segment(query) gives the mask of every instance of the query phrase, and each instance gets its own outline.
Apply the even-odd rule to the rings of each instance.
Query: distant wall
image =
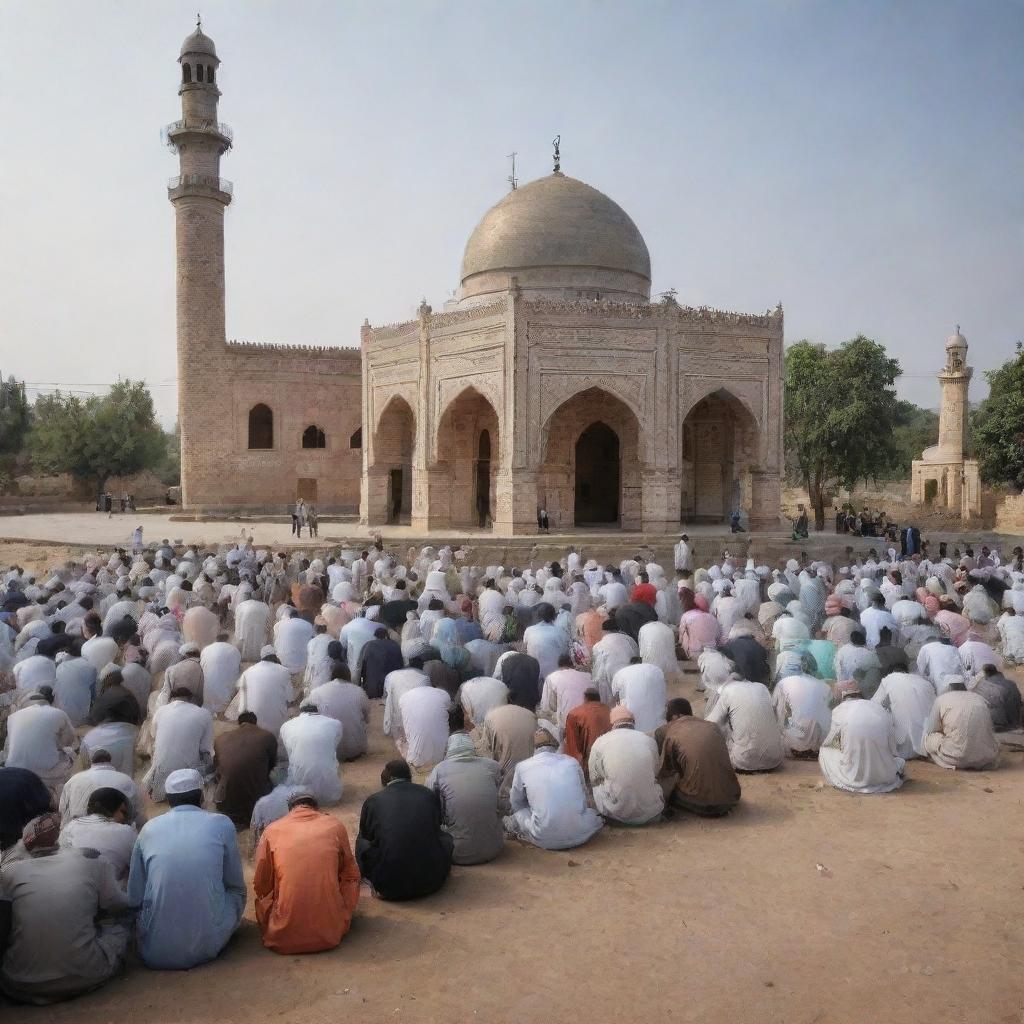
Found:
[[[18,499],[64,499],[75,502],[94,501],[93,482],[78,480],[68,474],[46,476],[22,475],[14,478],[15,488],[11,497]],[[133,476],[108,478],[106,489],[116,497],[125,492],[134,495],[137,504],[158,500],[162,502],[167,488],[153,473],[147,471]]]
[[[997,532],[1013,534],[1024,535],[1024,494],[1020,495],[1006,495],[996,508],[996,522],[995,527]]]

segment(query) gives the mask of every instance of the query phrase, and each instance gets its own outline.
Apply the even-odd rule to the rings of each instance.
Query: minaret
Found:
[[[945,343],[946,363],[938,375],[941,387],[941,397],[938,448],[945,461],[963,461],[968,419],[968,391],[973,369],[966,365],[967,342],[958,325],[956,331]]]
[[[203,33],[199,21],[195,31],[184,40],[178,61],[180,65],[181,119],[167,126],[163,133],[168,146],[179,155],[180,174],[169,181],[168,196],[175,208],[176,224],[177,345],[178,363],[178,409],[182,449],[182,505],[202,504],[204,487],[201,479],[214,469],[203,460],[204,446],[223,442],[211,408],[215,404],[208,392],[213,352],[225,342],[224,239],[224,212],[231,200],[232,184],[219,177],[221,156],[232,146],[231,128],[217,121],[217,106],[220,93],[216,83],[219,62],[213,41]]]

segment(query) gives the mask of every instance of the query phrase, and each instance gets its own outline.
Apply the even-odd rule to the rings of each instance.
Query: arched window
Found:
[[[314,424],[307,427],[304,431],[302,437],[302,448],[307,449],[321,449],[326,448],[326,441],[325,432]]]
[[[491,456],[491,444],[489,431],[485,429],[481,433],[478,445],[478,459],[481,461],[489,461]]]
[[[351,435],[349,443],[350,449],[362,449],[362,428],[360,427]]]
[[[185,62],[182,66],[183,83],[188,84],[192,82],[192,78],[191,65]]]
[[[196,69],[196,82],[203,82],[203,64],[197,64]]]
[[[273,432],[273,413],[267,405],[261,403],[256,405],[249,411],[248,424],[248,449],[263,450],[272,449],[274,445]]]
[[[215,79],[214,75],[215,69],[213,65],[208,65],[206,71],[207,78],[207,82],[214,83]]]

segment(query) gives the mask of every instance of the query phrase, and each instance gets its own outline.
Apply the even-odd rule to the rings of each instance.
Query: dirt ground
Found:
[[[443,891],[422,901],[395,905],[376,899],[364,888],[351,932],[336,950],[318,955],[281,956],[262,949],[250,901],[242,927],[217,961],[189,972],[153,972],[133,960],[122,975],[91,996],[45,1009],[26,1009],[0,1000],[0,1020],[7,1024],[129,1020],[143,1024],[389,1022],[512,1024],[673,1020],[803,1024],[1024,1024],[1024,753],[1006,751],[996,772],[951,773],[924,762],[911,762],[905,787],[891,795],[855,796],[824,787],[816,763],[788,761],[778,773],[742,777],[743,800],[728,818],[709,822],[686,815],[642,829],[609,828],[575,851],[547,852],[511,842],[493,864],[455,869]],[[334,811],[355,839],[361,801],[379,786],[379,771],[394,749],[381,732],[381,708],[375,706],[369,755],[343,768],[344,797]],[[672,695],[690,696],[699,714],[692,675]],[[47,545],[41,557],[50,565],[55,549]],[[243,856],[248,854],[248,833],[240,834]],[[5,546],[0,565],[15,557]],[[31,549],[16,557],[30,563]]]

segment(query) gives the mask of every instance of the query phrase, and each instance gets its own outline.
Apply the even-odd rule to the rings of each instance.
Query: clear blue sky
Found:
[[[1005,361],[1024,329],[1024,7],[1021,2],[576,2],[350,2],[206,0],[201,14],[222,58],[220,118],[234,126],[236,149],[221,164],[237,195],[227,215],[228,336],[257,341],[357,346],[359,324],[407,319],[423,295],[437,308],[456,285],[464,242],[481,214],[504,194],[508,152],[517,149],[522,182],[549,172],[552,136],[562,133],[564,170],[605,191],[632,215],[650,246],[655,292],[675,286],[682,302],[756,312],[783,301],[788,342],[807,336],[833,345],[861,331],[885,343],[904,365],[903,395],[935,406],[943,339],[960,321],[979,372]],[[195,21],[195,3],[122,0],[0,0],[0,119],[5,137],[0,165],[0,370],[36,382],[102,384],[121,374],[163,385],[174,380],[173,212],[164,188],[177,160],[159,144],[159,127],[179,116],[177,51]],[[155,388],[162,419],[174,420],[174,389]]]

